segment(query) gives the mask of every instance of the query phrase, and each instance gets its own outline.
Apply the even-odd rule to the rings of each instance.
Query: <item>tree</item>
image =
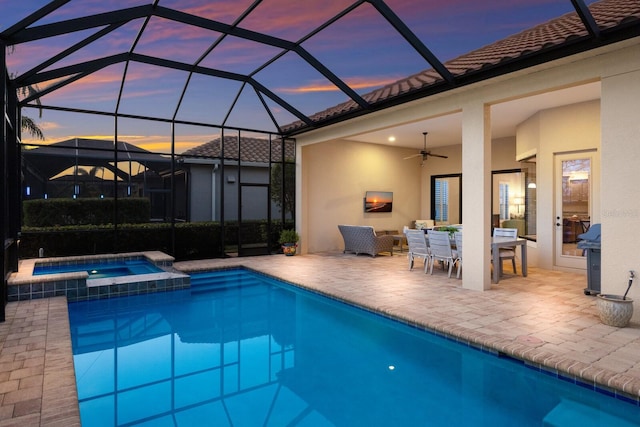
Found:
[[[271,175],[271,195],[272,199],[284,212],[286,218],[293,218],[295,211],[295,164],[287,163],[284,164],[284,174],[282,163],[276,163],[272,165]],[[283,182],[284,184],[284,192],[283,189]]]
[[[21,118],[21,129],[27,132],[37,139],[44,140],[44,134],[42,130],[36,123],[32,118],[23,115]],[[24,97],[28,97],[30,96],[37,95],[39,91],[37,85],[30,85],[26,86],[23,86],[18,89],[18,94]],[[39,98],[35,98],[35,101],[38,106],[39,114],[39,118],[42,118],[42,113],[41,102]],[[9,76],[11,79],[16,78],[12,72]],[[8,52],[9,54],[13,52],[13,45]]]
[[[21,126],[22,130],[27,132],[37,139],[44,140],[44,135],[42,130],[36,123],[32,118],[23,115],[21,118]],[[20,87],[19,92],[22,96],[31,96],[37,94],[39,91],[38,87],[29,85],[29,86]],[[40,108],[41,103],[39,98],[35,98],[36,103]],[[39,118],[43,117],[42,116],[42,110],[43,109],[39,108]]]
[[[37,139],[44,140],[44,135],[40,127],[36,124],[34,120],[27,116],[22,116],[21,126],[22,130],[27,132]]]

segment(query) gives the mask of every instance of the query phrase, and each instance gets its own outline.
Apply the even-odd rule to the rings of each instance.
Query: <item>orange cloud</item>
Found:
[[[222,1],[218,2],[212,2],[208,1],[203,3],[196,1],[194,1],[181,8],[184,12],[209,19],[231,24],[243,13],[247,6],[248,5],[236,0],[226,2]],[[183,0],[181,6],[187,2]]]
[[[158,18],[152,18],[149,23],[135,51],[147,51],[151,49],[155,50],[158,54],[175,59],[176,55],[180,56],[189,55],[197,57],[204,49],[220,36],[220,33],[189,25]],[[202,46],[194,46],[194,43],[198,43]]]
[[[123,135],[119,136],[119,140],[127,142],[141,148],[152,152],[165,153],[171,153],[171,139],[166,135]],[[204,134],[206,135],[199,135],[181,135],[176,137],[175,146],[175,152],[178,154],[212,140],[215,136]]]
[[[42,98],[43,103],[56,102],[63,98],[72,97],[74,102],[90,102],[115,101],[117,96],[122,78],[122,64],[107,68],[87,76],[49,94]],[[128,70],[123,98],[141,97],[159,94],[166,94],[175,92],[176,88],[172,86],[167,86],[146,90],[139,85],[131,86],[133,82],[142,81],[156,81],[171,73],[171,70],[155,67],[143,66],[139,67],[133,66]],[[44,82],[41,88],[57,82]],[[129,89],[135,87],[135,92]]]
[[[246,19],[240,23],[240,27],[262,32],[295,41],[332,17],[343,10],[347,6],[341,2],[321,0],[311,0],[292,2],[288,0],[273,0],[260,4]]]
[[[58,123],[52,122],[42,121],[44,122],[40,122],[38,125],[43,131],[47,131],[51,130],[60,129],[61,127]]]

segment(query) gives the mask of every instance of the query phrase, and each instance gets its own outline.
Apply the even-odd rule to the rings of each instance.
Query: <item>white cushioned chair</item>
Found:
[[[409,269],[412,270],[415,258],[423,258],[424,264],[424,272],[427,272],[429,265],[429,252],[424,230],[406,229],[405,234],[406,238],[409,249],[408,248]]]
[[[517,274],[515,258],[516,258],[516,247],[506,247],[504,248],[500,248],[499,254],[500,264],[499,266],[494,266],[494,268],[498,268],[501,276],[503,272],[503,260],[507,259],[511,259],[514,274]],[[493,237],[509,237],[514,239],[518,237],[518,228],[495,228],[493,232]]]
[[[415,228],[418,229],[432,229],[435,225],[435,221],[431,219],[419,219],[415,221]]]
[[[430,255],[430,274],[433,274],[433,267],[437,259],[448,265],[448,276],[450,279],[453,266],[458,262],[458,258],[457,251],[453,250],[451,246],[451,239],[449,233],[446,231],[442,231],[428,230],[429,247]]]
[[[462,265],[463,260],[462,255],[462,232],[455,232],[454,235],[454,239],[456,246],[457,258],[458,256],[457,263],[457,278],[460,278],[460,276]]]

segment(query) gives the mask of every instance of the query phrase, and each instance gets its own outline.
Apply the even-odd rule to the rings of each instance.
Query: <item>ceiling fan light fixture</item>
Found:
[[[418,153],[404,158],[405,160],[408,159],[421,156],[422,158],[422,164],[423,166],[424,162],[428,156],[433,156],[443,158],[448,158],[448,156],[436,154],[433,154],[429,151],[427,151],[426,146],[426,135],[429,133],[425,131],[423,134],[424,140],[423,145],[423,149]]]

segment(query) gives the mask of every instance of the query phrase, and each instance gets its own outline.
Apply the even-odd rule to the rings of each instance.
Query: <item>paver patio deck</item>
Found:
[[[624,329],[603,325],[598,319],[594,297],[583,294],[587,278],[583,275],[530,268],[528,278],[508,274],[496,285],[484,292],[462,289],[460,281],[438,269],[432,276],[424,274],[419,266],[409,272],[405,255],[371,257],[337,252],[292,257],[270,256],[180,262],[173,265],[184,273],[242,265],[288,281],[425,327],[479,346],[520,358],[535,366],[541,366],[587,383],[618,391],[637,400],[640,395],[640,325],[634,322]],[[56,298],[9,303],[6,308],[7,320],[0,324],[0,426],[80,426],[72,358],[66,298]]]

